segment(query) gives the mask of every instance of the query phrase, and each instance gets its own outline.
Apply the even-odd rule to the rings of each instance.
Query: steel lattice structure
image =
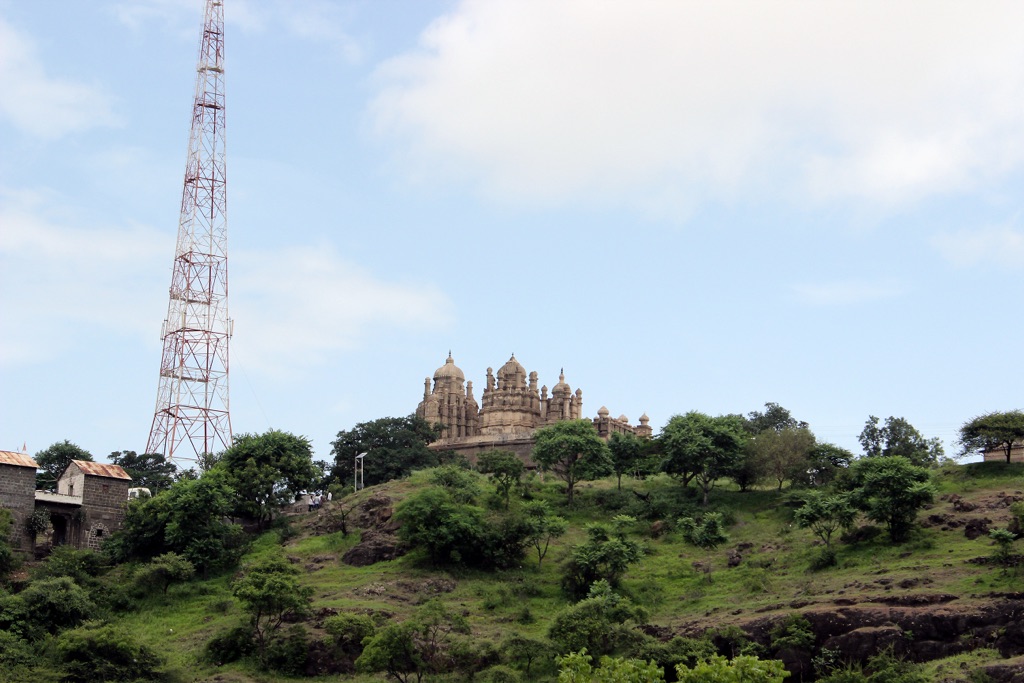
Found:
[[[226,198],[223,0],[207,0],[198,63],[192,122],[167,316],[162,329],[163,346],[157,401],[146,452],[163,454],[169,461],[198,461],[201,455],[230,447],[232,439],[229,410],[229,342],[233,325],[228,316],[228,280]]]

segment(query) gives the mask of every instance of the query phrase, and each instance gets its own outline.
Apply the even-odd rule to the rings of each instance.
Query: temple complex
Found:
[[[574,392],[565,379],[564,370],[549,394],[547,385],[538,387],[538,373],[526,371],[513,355],[495,374],[490,367],[486,373],[486,382],[479,405],[474,397],[472,381],[466,383],[464,371],[457,367],[450,353],[445,363],[434,372],[433,379],[425,378],[423,399],[416,409],[416,415],[441,428],[440,438],[429,447],[434,450],[451,450],[470,458],[485,450],[497,449],[510,450],[528,461],[533,445],[533,433],[538,429],[565,420],[582,419],[582,392],[578,387]],[[641,416],[639,425],[631,425],[627,417],[611,418],[607,408],[602,407],[593,421],[600,436],[607,439],[614,433],[630,433],[649,438],[652,434],[647,415]]]

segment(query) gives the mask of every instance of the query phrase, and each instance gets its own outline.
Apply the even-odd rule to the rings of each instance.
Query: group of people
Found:
[[[307,494],[308,511],[319,510],[325,499],[323,493],[314,492]],[[326,499],[330,501],[330,495],[329,493]]]

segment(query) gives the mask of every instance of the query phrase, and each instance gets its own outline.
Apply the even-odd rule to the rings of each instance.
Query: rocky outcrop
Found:
[[[384,533],[372,530],[368,530],[363,533],[360,543],[349,549],[342,557],[342,562],[351,566],[368,566],[382,561],[391,560],[405,554],[406,550],[394,535],[390,533]]]
[[[834,609],[812,608],[800,613],[810,622],[815,638],[815,651],[825,648],[836,652],[840,661],[862,661],[883,650],[891,647],[895,654],[917,661],[927,661],[954,655],[981,647],[995,648],[1004,657],[1024,656],[1024,596],[995,597],[990,602],[968,605],[957,605],[955,596],[941,595],[935,599],[928,599],[927,593],[916,596],[921,606],[858,605]],[[765,646],[770,646],[771,631],[792,613],[758,618],[742,626],[752,639]]]

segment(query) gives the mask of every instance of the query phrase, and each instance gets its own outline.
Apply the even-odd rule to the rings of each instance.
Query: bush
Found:
[[[520,683],[521,679],[515,670],[503,665],[496,665],[484,670],[474,677],[474,681],[478,681],[481,683]]]
[[[45,562],[33,573],[36,579],[68,577],[80,586],[87,587],[94,584],[94,579],[104,572],[108,567],[105,557],[100,553],[90,550],[79,550],[69,545],[62,545],[54,548]]]
[[[266,669],[293,676],[298,676],[304,674],[309,652],[309,639],[306,629],[301,625],[297,624],[290,627],[282,634],[275,635],[269,642],[266,649],[264,660],[264,665]]]
[[[368,615],[351,613],[342,613],[325,619],[324,629],[332,638],[336,649],[342,654],[354,661],[362,652],[364,639],[373,636],[376,629],[372,619]]]
[[[70,577],[64,577],[35,580],[15,598],[23,602],[25,609],[25,618],[31,632],[38,635],[44,632],[54,634],[63,629],[74,627],[92,616],[96,608],[85,589],[77,584]]]
[[[686,517],[678,520],[678,524],[686,541],[691,544],[702,549],[711,550],[728,541],[728,537],[725,533],[723,525],[723,517],[721,513],[714,512],[705,514],[699,520],[692,517]]]
[[[253,633],[252,628],[246,625],[240,625],[226,632],[213,637],[206,645],[204,651],[204,658],[217,666],[237,661],[254,653],[257,648]]]
[[[641,641],[639,632],[632,633],[634,626],[646,623],[646,611],[611,590],[606,580],[594,584],[589,597],[557,614],[547,634],[559,654],[565,654],[585,649],[595,655],[610,654],[632,640]]]
[[[156,680],[161,677],[159,656],[151,649],[135,642],[129,634],[113,626],[91,624],[62,633],[56,641],[55,660],[65,673],[63,680],[72,683],[102,683],[116,681]]]

